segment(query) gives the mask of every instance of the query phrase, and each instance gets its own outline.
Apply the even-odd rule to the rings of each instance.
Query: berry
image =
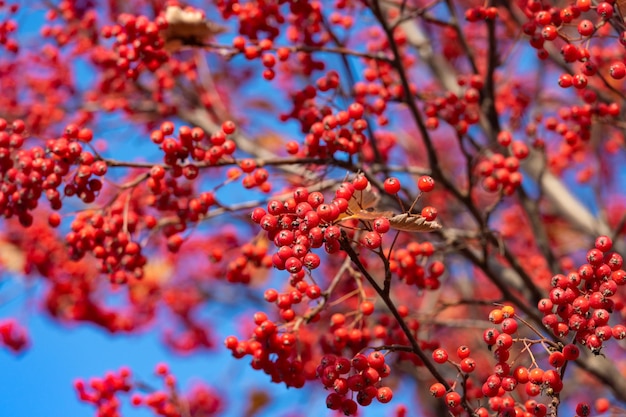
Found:
[[[418,180],[418,187],[420,191],[425,192],[429,192],[433,190],[435,185],[435,182],[432,177],[428,176],[424,175],[426,176],[421,176]]]
[[[392,194],[396,194],[400,191],[401,187],[401,183],[400,182],[397,178],[393,177],[388,177],[384,182],[384,188],[387,193]]]

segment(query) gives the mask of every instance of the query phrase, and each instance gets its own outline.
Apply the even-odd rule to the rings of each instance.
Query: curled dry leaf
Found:
[[[351,213],[356,213],[360,211],[369,209],[373,208],[377,205],[380,200],[379,194],[375,192],[370,183],[364,190],[358,190],[354,192],[348,203],[348,211]]]
[[[373,221],[378,218],[383,217],[389,220],[390,226],[391,228],[399,231],[418,232],[428,232],[440,229],[442,227],[440,223],[433,221],[427,221],[425,217],[419,215],[407,213],[397,214],[387,211],[384,212],[360,210],[359,212],[353,214],[348,218],[353,218],[366,221]]]
[[[178,50],[186,46],[196,46],[201,45],[210,37],[225,31],[225,28],[207,19],[202,11],[189,8],[183,9],[178,6],[169,6],[165,11],[165,19],[169,26],[164,30],[162,34],[165,40],[165,49],[171,52]]]
[[[403,213],[398,215],[395,215],[388,219],[390,222],[390,227],[396,230],[414,232],[428,232],[440,229],[442,227],[440,223],[433,221],[427,221],[425,217],[419,215],[407,213]]]
[[[340,217],[339,221],[354,219],[371,222],[381,217],[388,219],[390,223],[390,227],[398,231],[419,232],[428,232],[441,229],[441,224],[435,221],[427,221],[423,216],[410,213],[396,214],[391,211],[377,211],[374,209],[378,204],[380,200],[379,194],[369,184],[363,191],[355,191],[348,203],[348,209],[345,215]]]

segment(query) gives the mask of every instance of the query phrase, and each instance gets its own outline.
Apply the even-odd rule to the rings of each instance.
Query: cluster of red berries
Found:
[[[529,148],[524,142],[511,139],[513,138],[509,131],[501,131],[497,137],[498,144],[510,150],[511,156],[506,156],[500,153],[494,152],[486,159],[484,159],[478,163],[476,169],[479,176],[482,177],[482,184],[485,190],[492,192],[501,190],[504,195],[510,195],[521,185],[523,177],[519,170],[521,161],[527,157],[529,153]]]
[[[379,351],[374,351],[367,355],[360,353],[356,355],[351,359],[342,356],[326,355],[322,358],[316,372],[324,387],[333,391],[327,396],[326,404],[329,409],[340,410],[347,416],[357,414],[358,406],[369,406],[375,399],[382,403],[389,403],[393,397],[393,392],[391,388],[382,385],[382,380],[391,374],[390,366],[385,363],[385,355]],[[352,397],[356,393],[356,402]]]
[[[145,394],[131,394],[131,404],[136,407],[145,406],[153,415],[161,417],[181,417],[185,415],[200,415],[209,417],[217,414],[222,409],[222,402],[218,394],[212,389],[203,385],[196,385],[189,394],[183,395],[176,390],[176,378],[170,371],[168,366],[160,362],[155,368],[155,374],[163,380],[165,390],[154,390]],[[103,378],[91,378],[87,385],[84,380],[78,380],[73,384],[81,401],[93,404],[97,407],[96,417],[121,417],[121,403],[118,397],[119,393],[129,393],[135,390],[145,390],[145,385],[131,382],[131,371],[127,368],[122,368],[117,372],[107,372]]]
[[[98,14],[92,7],[89,2],[84,2],[80,4],[74,1],[63,0],[58,4],[57,8],[49,10],[46,14],[46,20],[52,22],[58,19],[63,21],[56,24],[47,24],[42,27],[40,32],[42,37],[54,39],[58,46],[62,47],[75,40],[80,39],[76,44],[76,52],[81,53],[85,50],[92,47],[97,44],[98,38],[98,32],[96,26]]]
[[[338,88],[339,84],[339,76],[336,72],[331,71],[317,81],[317,89],[309,85],[293,96],[294,107],[290,113],[283,115],[282,119],[294,118],[300,122],[303,132],[306,132],[303,151],[304,155],[323,158],[331,156],[338,152],[345,152],[352,155],[360,152],[366,141],[366,137],[363,132],[368,128],[367,122],[364,118],[365,110],[363,105],[357,102],[350,104],[347,109],[336,112],[329,106],[318,106],[315,101],[319,91],[326,91]]]
[[[435,252],[435,248],[431,242],[426,241],[421,243],[415,242],[410,242],[405,248],[401,248],[393,251],[390,256],[390,271],[398,276],[407,285],[414,285],[421,289],[430,289],[434,290],[440,287],[440,283],[439,278],[445,273],[445,265],[440,261],[434,261],[428,264],[428,260]]]
[[[0,22],[0,45],[3,45],[6,50],[10,52],[16,54],[19,50],[19,44],[16,39],[10,37],[10,35],[16,31],[18,27],[17,22],[7,16],[6,20]],[[15,3],[10,5],[6,4],[3,0],[0,3],[0,10],[5,9],[8,13],[9,16],[16,13],[19,9],[19,4]]]
[[[327,112],[322,112],[322,118],[311,125],[310,132],[305,138],[305,153],[309,156],[318,156],[323,157],[332,155],[336,152],[345,152],[351,155],[358,153],[366,141],[366,136],[362,133],[367,127],[367,121],[363,119],[364,109],[362,105],[358,103],[353,103],[348,107],[347,111],[342,110],[334,114]]]
[[[274,80],[276,59],[269,51],[275,49],[279,61],[287,61],[291,54],[288,48],[274,48],[273,41],[282,31],[276,24],[290,22],[284,32],[288,41],[294,44],[316,47],[322,46],[331,39],[327,36],[318,36],[324,31],[323,18],[320,6],[316,3],[306,3],[290,4],[287,13],[281,10],[279,6],[266,7],[255,3],[242,3],[220,0],[217,4],[225,18],[236,17],[239,21],[239,32],[241,36],[236,36],[232,43],[234,48],[245,56],[249,60],[260,58],[264,67],[263,76],[266,80]],[[324,62],[318,59],[312,54],[302,53],[296,55],[298,65],[291,66],[288,70],[309,76],[316,70],[322,70],[326,67]]]
[[[302,337],[303,328],[298,333],[290,332],[281,332],[278,325],[274,322],[268,319],[266,314],[258,311],[254,316],[254,322],[256,326],[253,331],[253,336],[248,340],[239,340],[234,336],[230,336],[225,339],[225,345],[232,353],[235,358],[252,357],[251,363],[252,369],[262,370],[271,377],[274,383],[284,383],[289,387],[302,388],[307,379],[312,379],[313,375],[306,373],[305,364],[311,358],[310,344],[305,342],[306,338]]]
[[[465,11],[465,19],[469,22],[477,22],[483,20],[494,20],[498,15],[498,11],[497,7],[488,7],[480,6],[478,7],[470,8]]]
[[[75,380],[74,387],[78,394],[81,401],[94,404],[97,408],[96,417],[119,417],[121,404],[117,396],[118,393],[129,392],[132,387],[130,380],[131,373],[128,368],[122,368],[117,373],[109,372],[102,378],[92,378],[87,385],[83,380]]]
[[[268,269],[272,267],[272,258],[268,254],[268,249],[266,245],[262,244],[256,244],[246,243],[241,248],[241,255],[228,262],[225,276],[228,282],[248,284],[251,279],[251,268],[259,268]]]
[[[558,394],[563,388],[563,382],[561,378],[561,369],[567,361],[578,359],[579,351],[575,344],[559,345],[560,351],[555,344],[549,355],[548,364],[553,368],[543,369],[535,363],[533,368],[528,368],[522,365],[512,368],[507,361],[509,357],[512,346],[521,340],[512,337],[518,332],[519,323],[514,314],[514,309],[508,305],[498,309],[492,310],[489,315],[489,320],[495,324],[500,324],[499,328],[489,328],[483,332],[483,340],[489,346],[498,362],[494,366],[492,374],[487,377],[481,389],[483,395],[489,398],[489,404],[492,410],[496,411],[500,407],[511,406],[512,398],[506,394],[514,391],[516,387],[523,386],[528,397],[535,397],[543,393],[551,397]],[[548,411],[547,406],[531,398],[524,405],[525,411],[533,416],[545,416]]]
[[[0,344],[4,345],[16,353],[21,351],[27,347],[29,342],[27,331],[13,319],[5,319],[0,322]]]
[[[97,212],[82,212],[78,214],[71,224],[71,231],[64,237],[69,246],[70,257],[75,260],[83,258],[87,253],[91,253],[100,263],[100,271],[109,275],[111,282],[120,284],[125,283],[132,277],[138,279],[143,276],[143,267],[148,259],[142,255],[142,246],[137,242],[132,240],[132,235],[137,229],[139,225],[139,217],[135,212],[124,212],[125,205],[119,199],[110,208],[109,212],[104,215]]]
[[[178,176],[183,175],[188,179],[195,179],[198,174],[198,167],[190,164],[181,167],[181,162],[188,160],[209,165],[214,165],[224,158],[233,154],[236,149],[236,143],[227,137],[236,131],[236,125],[231,121],[224,122],[221,129],[212,134],[207,143],[204,131],[197,127],[191,128],[187,126],[180,126],[177,138],[173,137],[175,127],[172,122],[167,121],[162,123],[159,129],[152,132],[150,136],[151,140],[161,148],[164,153],[164,161],[167,166],[174,168],[179,167],[180,172]]]
[[[221,409],[221,402],[216,394],[209,387],[199,386],[186,398],[185,398],[177,392],[176,378],[165,363],[158,363],[155,368],[155,374],[163,380],[165,390],[155,390],[145,395],[133,394],[131,398],[131,404],[137,407],[144,406],[148,408],[155,416],[168,417],[181,417],[185,415],[185,411],[190,414],[192,405],[200,415],[210,416],[215,414]],[[186,405],[183,401],[189,401]]]
[[[460,415],[468,405],[463,403],[474,399],[488,398],[487,406],[474,410],[475,415],[487,417],[493,412],[506,416],[533,416],[542,417],[548,414],[548,406],[531,398],[542,393],[551,397],[558,394],[563,388],[560,369],[569,360],[575,360],[580,352],[574,344],[567,345],[561,349],[552,351],[548,361],[552,369],[543,370],[533,361],[534,367],[530,369],[522,365],[512,368],[508,361],[513,347],[518,343],[523,343],[522,339],[514,337],[518,332],[519,323],[513,307],[505,306],[493,310],[489,314],[489,321],[500,326],[487,329],[483,332],[483,339],[497,361],[488,376],[484,377],[482,386],[475,387],[473,379],[466,378],[477,369],[477,361],[470,356],[471,351],[468,346],[460,346],[456,352],[459,362],[452,361],[446,349],[436,348],[432,354],[434,362],[441,364],[448,363],[454,366],[466,381],[463,385],[464,395],[453,389],[449,390],[441,383],[437,382],[431,386],[430,391],[434,397],[443,398],[452,415]],[[513,395],[523,385],[525,392],[531,399],[522,404],[517,401]]]
[[[83,150],[82,142],[89,142],[92,138],[92,132],[88,129],[80,129],[75,125],[68,125],[61,138],[48,140],[45,147],[35,146],[28,150],[22,150],[27,134],[25,124],[20,120],[15,120],[10,127],[4,119],[0,119],[0,172],[2,176],[0,183],[0,210],[3,216],[9,218],[16,214],[22,226],[30,226],[33,221],[32,211],[38,206],[40,196],[45,195],[54,211],[62,207],[60,188],[73,165],[77,165],[70,180],[63,188],[63,194],[68,197],[76,195],[85,203],[92,203],[102,187],[102,181],[98,177],[105,175],[108,168],[106,162],[96,159],[92,153]],[[56,228],[61,220],[57,213],[50,218],[50,224]]]
[[[293,274],[299,273],[303,268],[316,269],[320,264],[320,257],[310,250],[324,246],[328,253],[336,253],[340,248],[341,228],[333,223],[348,209],[348,201],[352,196],[354,189],[351,183],[344,183],[336,192],[336,198],[329,203],[325,203],[324,195],[319,192],[309,192],[305,187],[300,187],[294,190],[293,196],[285,201],[271,200],[267,206],[267,211],[261,208],[255,209],[252,213],[252,220],[267,232],[268,238],[273,241],[278,250],[272,257],[272,261],[275,267],[280,270],[286,270]]]
[[[575,341],[586,347],[596,354],[600,352],[606,341],[612,338],[620,340],[626,338],[626,326],[620,324],[610,325],[609,321],[613,313],[624,309],[624,300],[618,295],[618,288],[626,284],[626,271],[622,270],[623,262],[622,256],[611,251],[612,243],[610,237],[602,236],[596,239],[595,247],[587,252],[587,263],[567,274],[557,274],[552,279],[552,288],[548,297],[539,301],[538,308],[543,314],[543,324],[558,337],[564,337],[573,332]]]
[[[354,84],[353,90],[356,100],[365,106],[369,114],[376,115],[376,123],[381,126],[386,126],[389,122],[386,112],[389,103],[407,100],[407,95],[400,77],[392,63],[385,59],[363,58],[364,67],[362,71],[363,80]],[[368,32],[369,40],[366,45],[368,53],[374,56],[387,57],[389,52],[389,39],[377,28],[371,28]],[[404,68],[412,68],[417,60],[410,51],[409,38],[404,30],[395,30],[393,37],[394,42],[400,53],[399,58]],[[411,79],[408,85],[409,95],[417,95],[418,87]],[[394,9],[389,11],[390,18],[400,18],[399,10]],[[367,96],[372,96],[368,101]]]
[[[601,2],[594,6],[590,0],[578,0],[574,3],[561,8],[544,4],[538,0],[524,1],[520,0],[520,6],[529,20],[523,25],[523,32],[530,37],[530,45],[538,51],[538,56],[543,59],[547,58],[548,54],[544,46],[546,42],[555,42],[561,39],[566,39],[569,45],[570,38],[563,28],[575,25],[580,36],[580,41],[585,41],[598,33],[615,14],[614,5],[608,2]],[[562,51],[564,57],[567,62],[584,61],[588,58],[588,52],[583,46],[578,52],[572,52]],[[580,79],[574,82],[580,84],[582,89],[586,84],[586,76],[582,73],[575,76]],[[622,35],[620,42],[626,41],[626,37]],[[595,14],[592,11],[592,5],[595,10]]]
[[[446,93],[445,97],[439,97],[426,103],[424,110],[426,127],[431,130],[438,129],[440,119],[454,127],[458,134],[464,135],[471,126],[479,122],[481,93],[480,92],[484,85],[484,81],[478,76],[471,76],[462,97],[450,92]]]
[[[143,15],[137,16],[131,14],[123,13],[118,16],[117,25],[101,27],[101,35],[106,39],[111,38],[115,39],[112,55],[107,59],[111,68],[116,70],[119,75],[135,80],[144,69],[154,72],[169,60],[169,55],[164,49],[165,41],[160,35],[161,31],[167,28],[168,24],[164,16],[158,15],[154,21]]]

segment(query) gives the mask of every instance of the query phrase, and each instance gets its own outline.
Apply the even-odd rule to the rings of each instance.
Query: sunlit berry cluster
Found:
[[[408,285],[414,285],[419,288],[424,289],[437,289],[440,285],[439,279],[445,271],[445,266],[441,261],[436,260],[429,263],[429,259],[435,252],[435,248],[431,242],[426,241],[421,243],[415,242],[410,242],[405,248],[401,248],[393,251],[390,256],[390,270],[396,274],[402,281]]]
[[[137,16],[130,14],[119,14],[117,24],[112,26],[104,26],[101,30],[101,34],[105,39],[110,38],[114,39],[112,54],[109,59],[111,65],[119,74],[135,80],[144,69],[154,72],[166,62],[169,56],[164,49],[165,41],[160,35],[160,31],[166,29],[168,24],[163,16],[158,16],[153,21],[145,16]]]
[[[28,135],[25,124],[20,120],[16,120],[9,126],[3,118],[0,122],[0,172],[2,176],[0,183],[0,209],[4,217],[9,218],[15,215],[23,226],[30,226],[33,221],[32,211],[38,207],[40,197],[45,196],[53,210],[59,210],[62,206],[62,196],[76,196],[86,203],[92,203],[102,187],[101,177],[106,173],[108,168],[105,162],[97,159],[91,152],[83,150],[83,143],[91,141],[92,135],[90,129],[80,129],[75,125],[68,125],[62,137],[46,141],[45,147],[35,146],[25,151],[23,146]],[[51,221],[51,225],[57,226],[60,218],[56,214]]]
[[[478,361],[472,358],[470,348],[462,344],[457,350],[458,362],[451,359],[445,349],[439,348],[433,351],[432,356],[434,363],[451,365],[458,371],[458,378],[450,384],[450,389],[440,382],[433,384],[430,389],[431,394],[437,398],[442,398],[452,415],[461,415],[466,409],[473,409],[474,415],[487,417],[495,412],[503,416],[546,416],[550,410],[550,400],[546,404],[533,398],[543,395],[549,398],[557,397],[563,388],[562,372],[567,361],[578,359],[579,351],[575,344],[562,345],[540,339],[524,338],[520,324],[520,320],[515,314],[515,309],[509,305],[492,310],[489,314],[489,321],[499,326],[486,329],[483,333],[483,339],[497,362],[488,370],[478,367]],[[472,405],[473,401],[482,398],[489,400],[484,406],[474,409]],[[541,366],[535,357],[548,355],[547,366]],[[533,353],[532,346],[540,346],[543,351]],[[529,400],[520,402],[519,395]],[[478,376],[477,381],[469,376]],[[528,367],[523,364],[528,362]]]
[[[346,186],[337,190],[337,197],[329,203],[325,203],[324,195],[319,192],[309,192],[304,186],[293,191],[293,196],[284,201],[272,200],[267,204],[267,210],[260,208],[255,209],[252,214],[252,220],[267,232],[268,238],[274,242],[278,250],[272,257],[274,267],[280,270],[286,270],[293,274],[299,273],[303,268],[316,269],[320,264],[320,259],[318,255],[312,252],[312,249],[324,247],[328,253],[335,253],[340,249],[341,228],[333,223],[348,207],[348,201],[345,197],[351,198],[347,187],[351,184],[346,182]]]
[[[285,34],[288,41],[305,45],[314,45],[319,46],[331,41],[328,36],[319,36],[324,30],[322,10],[321,4],[304,2],[296,4],[267,6],[254,2],[239,2],[231,0],[221,0],[216,3],[225,19],[233,18],[238,20],[237,28],[240,35],[234,39],[233,45],[245,54],[247,59],[253,59],[261,57],[261,52],[268,49],[254,44],[259,40],[267,45],[271,45],[281,32]],[[324,62],[316,58],[311,54],[299,54],[298,59],[301,65],[301,70],[305,75],[309,75],[315,70],[324,69]],[[266,79],[272,79],[274,75],[266,76],[267,72],[274,73],[269,67],[264,74]],[[286,28],[280,25],[286,23]]]
[[[16,353],[17,353],[28,347],[29,339],[27,331],[14,319],[4,319],[0,321],[0,345],[3,345]]]
[[[16,20],[12,19],[11,16],[19,11],[19,4],[15,3],[11,4],[7,4],[3,0],[0,4],[0,13],[6,13],[6,17],[0,22],[0,44],[8,51],[15,54],[19,52],[20,46],[17,40],[11,35],[18,30],[18,26]]]
[[[626,338],[626,327],[622,324],[609,322],[612,316],[624,309],[624,300],[617,290],[626,284],[626,272],[622,269],[623,263],[622,255],[611,251],[612,243],[610,237],[602,236],[596,240],[595,247],[587,252],[587,263],[580,266],[577,271],[555,275],[552,279],[552,288],[548,297],[539,301],[538,310],[543,313],[543,324],[558,337],[564,337],[573,333],[575,341],[586,347],[596,354],[600,353],[606,342],[612,338],[620,340]]]
[[[305,364],[310,361],[311,357],[310,349],[312,340],[308,340],[304,335],[306,331],[302,330],[298,332],[282,332],[278,324],[268,319],[265,313],[259,312],[254,315],[255,327],[249,340],[240,340],[233,336],[225,338],[225,345],[232,353],[235,358],[242,358],[251,355],[251,365],[253,369],[260,370],[271,376],[272,382],[277,383],[284,383],[286,386],[300,388],[304,386],[306,380],[315,377],[305,370]]]
[[[521,141],[512,140],[511,134],[507,131],[503,131],[498,134],[498,143],[502,146],[510,149],[510,156],[506,156],[500,153],[494,152],[488,157],[479,162],[476,167],[477,174],[482,178],[482,185],[484,189],[490,192],[494,192],[501,190],[504,195],[510,195],[521,185],[523,177],[520,171],[520,162],[528,157],[529,149],[527,145]]]
[[[224,406],[220,397],[211,387],[203,385],[197,385],[192,388],[189,393],[182,393],[178,391],[176,378],[170,371],[166,364],[160,363],[155,368],[155,374],[163,381],[164,389],[149,388],[143,381],[133,381],[130,369],[124,367],[116,372],[108,372],[101,378],[91,378],[88,382],[80,379],[73,384],[81,401],[93,404],[96,408],[96,417],[120,417],[122,404],[120,394],[131,395],[130,402],[133,406],[146,408],[153,415],[159,417],[183,417],[187,415],[210,416],[218,414]]]
[[[471,126],[478,123],[480,114],[479,109],[481,94],[481,90],[484,86],[484,82],[480,76],[473,76],[469,80],[461,79],[460,84],[466,88],[461,97],[453,93],[449,93],[444,97],[440,97],[427,103],[424,109],[424,113],[427,118],[425,122],[428,129],[435,130],[439,125],[439,119],[454,127],[458,134],[465,135]]]
[[[146,257],[142,255],[142,246],[137,242],[132,240],[132,235],[139,227],[139,219],[135,212],[124,211],[124,205],[119,201],[112,205],[108,213],[103,213],[87,211],[79,213],[71,224],[71,230],[66,236],[66,241],[69,246],[71,258],[75,260],[81,259],[88,253],[92,254],[99,262],[100,271],[110,277],[111,282],[118,283],[126,283],[131,277],[140,279],[143,275],[143,267],[147,261]]]
[[[366,142],[365,131],[368,127],[367,122],[364,118],[364,106],[358,103],[352,103],[347,109],[336,112],[329,106],[320,107],[316,102],[318,91],[323,92],[336,89],[339,85],[339,75],[335,72],[330,72],[317,80],[317,88],[310,85],[293,96],[294,107],[290,113],[283,115],[283,119],[294,118],[300,122],[303,132],[309,133],[305,136],[303,153],[307,156],[318,156],[322,158],[332,156],[337,152],[345,152],[351,155],[359,153]]]
[[[116,373],[110,372],[106,374],[103,378],[92,378],[87,384],[82,380],[75,381],[74,386],[78,394],[80,400],[87,403],[91,403],[97,408],[96,417],[112,417],[119,416],[121,404],[118,398],[118,393],[124,393],[131,390],[131,384],[130,380],[131,374],[129,368],[123,368]]]
[[[369,406],[375,399],[382,403],[389,403],[393,397],[393,389],[383,385],[383,379],[391,374],[391,368],[385,362],[385,355],[379,351],[374,351],[366,355],[361,352],[350,359],[342,356],[326,355],[322,358],[316,372],[325,388],[332,391],[326,398],[326,404],[329,409],[336,410],[341,410],[344,415],[356,415],[358,406]]]

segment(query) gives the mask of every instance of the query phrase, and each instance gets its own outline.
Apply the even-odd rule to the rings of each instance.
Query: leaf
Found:
[[[621,15],[624,16],[626,15],[626,0],[617,0],[616,2],[617,8]]]
[[[355,213],[347,218],[353,218],[361,220],[369,221],[373,221],[378,218],[383,217],[389,219],[394,216],[394,213],[390,211],[381,212],[377,211],[371,211],[361,210]]]
[[[390,227],[396,230],[412,232],[429,232],[443,228],[440,223],[433,221],[427,221],[426,218],[420,215],[405,213],[396,215],[389,211],[382,212],[376,211],[369,211],[361,210],[347,217],[346,217],[341,220],[352,219],[356,219],[366,221],[373,221],[379,218],[383,217],[388,219],[390,223]]]
[[[248,402],[248,406],[243,415],[247,417],[252,417],[257,414],[271,402],[271,398],[266,392],[258,390],[253,390],[249,395]]]
[[[206,19],[202,11],[190,9],[183,9],[178,6],[169,6],[165,11],[165,19],[168,23],[168,27],[164,30],[162,34],[165,40],[165,49],[171,52],[179,50],[185,46],[196,46],[201,45],[211,36],[224,32],[225,28],[217,24]]]
[[[6,271],[19,274],[24,272],[26,264],[26,257],[23,251],[17,246],[5,241],[0,241],[0,266],[4,267]]]
[[[427,221],[424,216],[406,213],[403,214],[395,215],[388,219],[390,222],[390,227],[396,230],[414,232],[429,232],[443,228],[440,223],[433,221]]]
[[[372,208],[376,206],[380,200],[380,196],[376,193],[370,184],[363,190],[358,190],[354,192],[348,203],[348,208],[349,212],[354,213]]]

